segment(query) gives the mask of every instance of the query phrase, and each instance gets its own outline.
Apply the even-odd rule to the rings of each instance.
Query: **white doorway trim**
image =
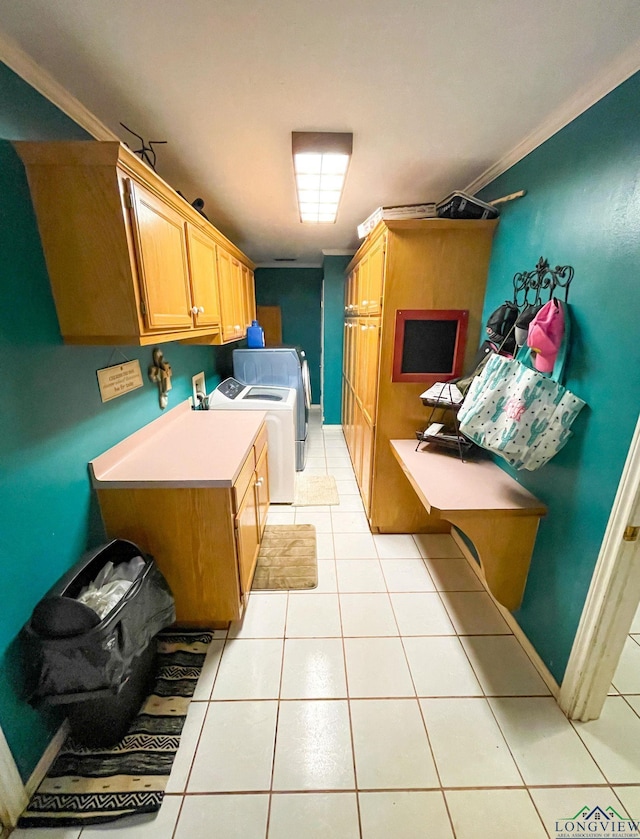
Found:
[[[569,718],[585,721],[598,718],[601,712],[640,598],[640,541],[624,541],[623,534],[628,525],[640,525],[640,421],[639,417],[613,505],[558,699],[561,708]]]
[[[324,425],[324,410],[325,380],[324,376],[325,364],[325,281],[323,276],[321,286],[321,322],[320,329],[321,333],[320,366],[320,401],[321,421]]]
[[[4,835],[3,831],[14,827],[20,815],[28,803],[28,797],[13,757],[1,728],[0,729],[0,834]]]

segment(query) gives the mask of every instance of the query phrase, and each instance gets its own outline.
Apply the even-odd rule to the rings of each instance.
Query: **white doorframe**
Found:
[[[28,804],[28,797],[13,757],[1,728],[0,729],[0,820],[2,824],[0,828],[0,834],[4,832],[2,828],[6,829],[14,827],[20,815]]]
[[[640,421],[639,417],[613,505],[558,699],[560,706],[569,718],[585,721],[598,718],[601,712],[640,598],[640,541],[624,541],[623,534],[628,525],[640,526]]]
[[[324,424],[324,405],[325,383],[324,376],[325,354],[325,283],[323,275],[321,286],[321,338],[320,361],[320,398],[321,420],[322,424]]]

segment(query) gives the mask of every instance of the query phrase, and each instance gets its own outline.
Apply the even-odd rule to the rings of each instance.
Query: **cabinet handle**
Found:
[[[206,313],[204,307],[200,306],[198,307],[197,308],[197,313],[202,314]]]
[[[362,300],[361,305],[363,306],[367,305],[369,301],[367,300]]]
[[[255,486],[258,487],[262,486],[264,478],[258,478],[260,479],[256,480]]]
[[[197,306],[193,306],[190,311],[192,315],[197,315],[199,310]]]
[[[240,325],[235,325],[234,328],[236,331],[240,331]]]

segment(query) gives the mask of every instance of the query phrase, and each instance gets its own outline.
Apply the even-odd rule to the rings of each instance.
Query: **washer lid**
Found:
[[[245,400],[252,399],[256,399],[277,402],[286,402],[289,396],[289,388],[258,386],[254,386],[249,388],[242,398]]]

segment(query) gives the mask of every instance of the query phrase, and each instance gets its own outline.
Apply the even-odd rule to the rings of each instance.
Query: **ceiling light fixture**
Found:
[[[352,151],[353,137],[352,133],[292,132],[292,148],[300,221],[304,223],[335,223],[343,188]]]

